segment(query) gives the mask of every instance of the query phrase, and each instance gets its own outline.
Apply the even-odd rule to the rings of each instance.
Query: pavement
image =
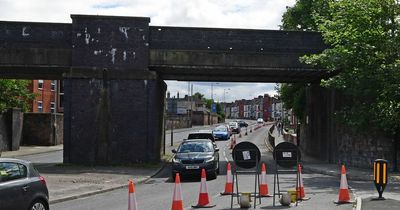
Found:
[[[392,189],[386,189],[386,194],[389,198],[385,200],[377,200],[376,198],[378,193],[374,189],[375,187],[373,183],[373,169],[350,167],[346,167],[346,174],[347,180],[353,182],[355,186],[363,189],[365,191],[359,193],[352,189],[352,186],[348,185],[350,190],[354,195],[355,199],[355,208],[356,210],[394,209],[400,209],[400,198],[399,194],[400,184],[400,173],[389,173],[388,181],[388,185]],[[302,152],[302,157],[303,173],[317,173],[337,177],[339,182],[341,176],[341,164],[330,164],[320,160],[308,156]],[[275,137],[275,146],[284,141],[283,136],[278,133],[276,128],[271,135]],[[363,183],[362,185],[358,183]],[[365,186],[367,184],[370,186]]]
[[[89,196],[113,190],[127,187],[128,180],[133,180],[135,184],[144,183],[163,169],[165,162],[151,165],[147,164],[129,166],[80,166],[65,164],[35,164],[40,172],[45,178],[48,186],[51,204]],[[336,164],[330,164],[312,158],[302,154],[303,171],[306,173],[318,173],[337,177],[340,181],[340,165]],[[63,145],[45,147],[41,146],[21,146],[19,151],[7,151],[2,153],[0,157],[23,158],[25,156],[43,153],[49,153],[63,150]],[[397,209],[400,204],[400,197],[396,199],[388,199],[384,201],[376,201],[369,197],[358,197],[357,202],[356,209],[377,209],[382,203],[386,204],[384,209]],[[350,167],[347,170],[347,176],[348,180],[361,181],[372,181],[372,170]],[[390,175],[389,183],[400,184],[399,173]],[[279,135],[275,129],[272,134],[275,138],[276,145],[283,141],[282,135]],[[179,144],[179,142],[173,146],[168,146],[166,151],[167,157],[172,155],[171,150]],[[180,132],[187,131],[187,129],[177,129],[173,132]]]

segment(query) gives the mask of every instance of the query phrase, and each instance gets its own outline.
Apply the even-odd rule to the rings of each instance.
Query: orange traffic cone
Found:
[[[297,194],[297,199],[300,200],[304,200],[306,199],[305,196],[303,181],[302,176],[302,169],[300,164],[298,164],[298,175],[299,181],[297,182],[299,182],[296,190]]]
[[[264,163],[262,165],[261,177],[260,190],[259,188],[260,192],[260,196],[263,197],[270,197],[272,196],[268,194],[268,188],[266,172],[266,167]]]
[[[227,169],[226,182],[225,187],[225,191],[220,194],[222,195],[232,195],[233,191],[233,177],[231,171],[231,164],[229,163],[228,162]]]
[[[182,191],[181,192],[180,178],[179,173],[176,173],[175,184],[174,192],[173,197],[173,201],[171,210],[184,210],[183,206]]]
[[[231,149],[233,149],[235,147],[236,143],[236,138],[234,134],[233,137],[231,141],[230,148]]]
[[[208,190],[206,182],[206,172],[204,168],[203,167],[201,174],[201,181],[199,197],[198,204],[195,206],[191,206],[194,208],[210,208],[215,207],[215,205],[211,205],[210,202],[209,196],[208,194]]]
[[[344,165],[342,165],[341,174],[341,180],[340,184],[339,197],[337,202],[335,203],[341,204],[346,203],[350,203],[350,195],[349,193],[347,180],[346,175],[346,170]]]
[[[129,181],[128,184],[128,210],[138,210],[136,199],[134,186],[133,181]]]

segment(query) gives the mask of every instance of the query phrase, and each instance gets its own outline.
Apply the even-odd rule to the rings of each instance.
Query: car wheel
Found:
[[[215,170],[215,171],[211,173],[208,175],[207,176],[208,180],[216,179],[217,177],[217,170]]]
[[[48,205],[45,201],[41,200],[35,200],[31,205],[29,209],[27,210],[49,210]]]

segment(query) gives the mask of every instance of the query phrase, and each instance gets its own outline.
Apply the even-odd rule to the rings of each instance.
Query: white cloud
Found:
[[[151,17],[151,25],[170,26],[199,27],[237,28],[258,29],[277,29],[281,22],[281,17],[287,6],[292,6],[296,0],[0,0],[0,20],[5,21],[53,22],[58,22],[71,23],[70,14],[77,14],[100,15]],[[223,101],[224,87],[227,92],[225,96],[226,101],[232,101],[235,99],[249,99],[268,92],[271,95],[275,95],[274,84],[250,83],[220,83],[215,85],[214,91],[216,100]],[[167,81],[168,89],[174,96],[178,90],[182,95],[187,94],[187,82]],[[194,92],[200,92],[210,99],[211,91],[211,84],[202,82],[204,83],[194,83]]]
[[[295,0],[187,0],[69,0],[65,1],[57,0],[0,0],[0,20],[13,21],[56,22],[71,22],[70,14],[110,15],[121,16],[142,16],[151,18],[151,25],[185,26],[198,27],[246,28],[277,29],[281,19],[281,16],[286,7],[294,4]]]

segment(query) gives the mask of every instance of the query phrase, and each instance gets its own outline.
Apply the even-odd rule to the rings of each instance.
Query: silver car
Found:
[[[7,158],[0,158],[0,209],[9,210],[49,210],[48,199],[49,201],[48,191],[45,180],[34,167],[33,164],[27,161],[23,160]]]

